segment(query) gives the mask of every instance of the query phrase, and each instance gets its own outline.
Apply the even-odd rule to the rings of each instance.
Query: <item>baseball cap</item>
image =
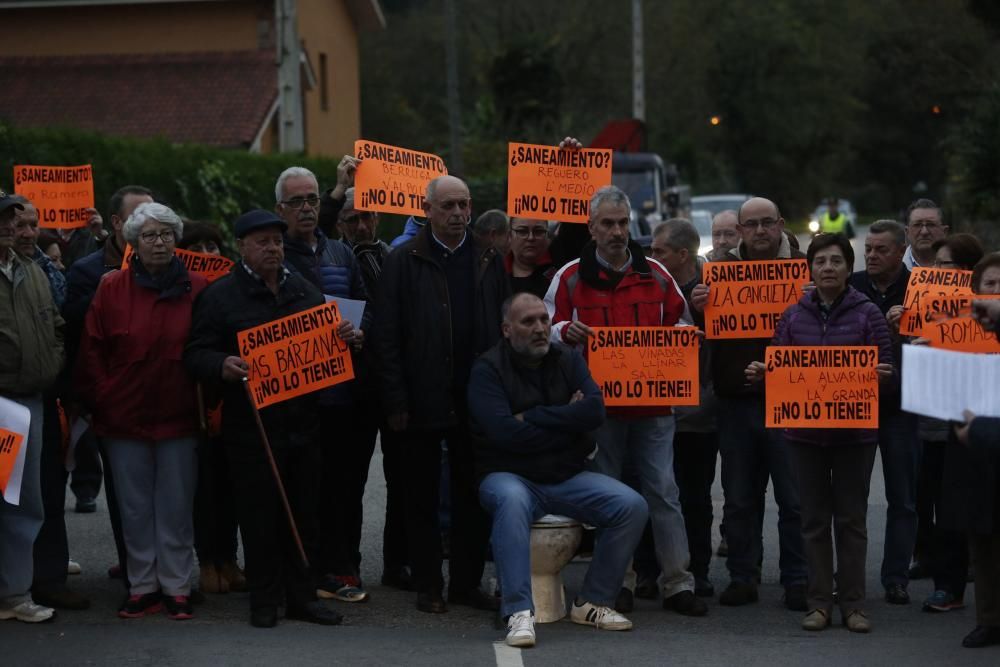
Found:
[[[243,238],[248,234],[259,229],[274,227],[280,227],[282,232],[286,231],[288,227],[286,222],[272,212],[260,209],[253,209],[242,214],[234,223],[234,233],[236,238]]]
[[[17,202],[3,190],[0,190],[0,213],[1,213],[12,207],[16,208],[18,210],[23,210],[23,205]]]

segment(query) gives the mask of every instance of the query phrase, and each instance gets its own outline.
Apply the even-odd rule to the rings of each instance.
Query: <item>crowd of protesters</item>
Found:
[[[551,512],[596,526],[593,561],[570,611],[571,621],[608,630],[628,630],[635,597],[660,599],[665,609],[694,618],[708,614],[713,515],[711,493],[720,454],[728,580],[718,603],[735,607],[757,603],[763,553],[764,497],[770,482],[777,503],[780,581],[788,609],[805,613],[801,627],[818,632],[831,624],[835,606],[850,632],[871,632],[865,570],[869,490],[876,452],[880,452],[888,507],[880,578],[887,604],[909,604],[908,581],[932,576],[935,588],[922,609],[939,613],[963,607],[967,579],[974,573],[977,623],[964,646],[1000,645],[1000,424],[972,415],[960,426],[907,413],[900,408],[902,346],[922,343],[899,333],[905,289],[913,266],[971,270],[976,294],[1000,294],[1000,254],[986,254],[975,236],[950,233],[937,204],[924,198],[911,203],[903,221],[879,220],[864,239],[865,270],[854,272],[854,249],[842,234],[819,234],[802,253],[773,201],[757,197],[713,219],[713,252],[699,258],[699,235],[690,221],[672,218],[655,228],[649,253],[628,236],[632,202],[614,185],[599,189],[590,201],[588,225],[558,224],[488,211],[474,220],[469,186],[456,176],[441,176],[427,185],[422,219],[410,218],[403,235],[388,244],[378,236],[378,213],[357,209],[352,184],[358,160],[345,156],[333,187],[324,191],[310,170],[293,166],[276,177],[274,210],[250,210],[231,222],[235,249],[212,224],[184,220],[144,186],[124,186],[112,196],[106,221],[95,209],[84,229],[39,231],[37,209],[24,196],[0,194],[0,396],[27,406],[32,416],[19,505],[0,501],[0,619],[45,622],[59,609],[84,609],[90,602],[67,585],[71,562],[64,520],[67,424],[89,424],[74,448],[77,512],[92,512],[102,473],[118,560],[110,572],[127,588],[118,616],[135,619],[164,610],[171,619],[191,619],[198,595],[248,590],[252,626],[273,627],[280,616],[333,626],[343,619],[332,600],[354,604],[371,599],[361,575],[362,501],[376,441],[380,443],[387,489],[382,584],[414,592],[417,610],[436,614],[460,604],[503,615],[511,646],[535,644],[528,555],[530,523]],[[782,316],[772,339],[707,340],[700,347],[700,403],[692,408],[606,407],[586,365],[586,343],[595,326],[702,326],[712,288],[701,281],[704,262],[805,259],[812,281]],[[238,353],[237,332],[325,303],[331,297],[366,302],[360,322],[341,321],[336,335],[351,348],[355,379],[264,408],[258,414],[288,498],[283,504],[244,383],[251,369]],[[768,429],[764,417],[764,350],[769,345],[877,346],[880,395],[878,429]],[[230,273],[211,284],[175,257],[174,249],[239,256]],[[999,308],[984,302],[975,310],[985,328],[996,330]],[[487,553],[497,562],[498,591],[482,588]],[[441,500],[448,500],[450,530],[442,531]],[[447,598],[441,566],[448,557]],[[236,559],[242,542],[245,572]]]

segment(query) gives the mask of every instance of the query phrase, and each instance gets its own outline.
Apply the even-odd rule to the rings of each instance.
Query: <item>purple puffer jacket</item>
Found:
[[[778,322],[772,344],[776,346],[863,346],[874,345],[879,348],[879,363],[893,363],[891,338],[885,318],[878,307],[860,292],[849,286],[846,293],[830,314],[829,319],[824,323],[819,306],[818,291],[813,290],[803,295],[797,304],[788,307]],[[821,446],[842,445],[873,444],[877,442],[877,429],[784,429],[785,436],[790,442]]]

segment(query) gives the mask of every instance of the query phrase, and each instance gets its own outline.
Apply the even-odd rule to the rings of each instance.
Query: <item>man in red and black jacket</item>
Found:
[[[672,326],[692,323],[685,299],[669,273],[657,261],[645,258],[641,246],[629,240],[630,203],[626,194],[614,185],[598,189],[590,203],[589,230],[593,240],[583,248],[580,259],[568,263],[557,272],[544,299],[554,323],[552,339],[571,345],[583,345],[595,326]],[[673,466],[674,419],[669,408],[657,407],[608,408],[608,418],[597,432],[598,451],[593,462],[594,470],[621,480],[626,459],[632,461],[639,477],[641,493],[648,502],[658,560],[663,571],[664,608],[699,617],[707,612],[706,604],[694,595],[694,578],[689,569],[689,551]],[[631,586],[622,593],[621,607],[630,608]]]

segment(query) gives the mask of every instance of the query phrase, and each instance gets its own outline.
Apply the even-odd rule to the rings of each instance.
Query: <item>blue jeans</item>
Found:
[[[675,422],[672,416],[632,419],[608,418],[596,434],[599,449],[592,465],[594,470],[620,480],[627,461],[637,475],[640,492],[648,504],[656,555],[662,574],[662,591],[665,598],[685,590],[694,591],[694,576],[689,570],[689,551],[685,526],[673,464],[673,441]]]
[[[725,498],[723,523],[729,551],[727,566],[732,582],[754,584],[763,549],[761,508],[769,477],[772,483],[779,512],[780,580],[783,587],[807,583],[807,567],[801,529],[799,495],[790,464],[788,447],[778,430],[764,428],[763,397],[718,398],[718,424],[719,446],[722,462],[722,481]]]
[[[881,455],[887,504],[887,511],[884,546],[884,555],[881,568],[881,582],[884,587],[896,584],[908,586],[908,570],[916,539],[918,520],[916,504],[917,487],[922,447],[917,431],[917,420],[915,415],[899,410],[880,414],[879,437],[879,447]]]
[[[502,596],[501,612],[504,617],[522,610],[534,610],[531,587],[530,552],[530,529],[533,522],[548,513],[566,516],[598,528],[592,560],[578,597],[597,605],[612,606],[619,591],[622,578],[642,533],[648,514],[646,502],[628,487],[606,476],[584,471],[558,484],[538,484],[511,473],[499,472],[486,475],[479,488],[479,498],[484,509],[492,515],[492,545]]]

